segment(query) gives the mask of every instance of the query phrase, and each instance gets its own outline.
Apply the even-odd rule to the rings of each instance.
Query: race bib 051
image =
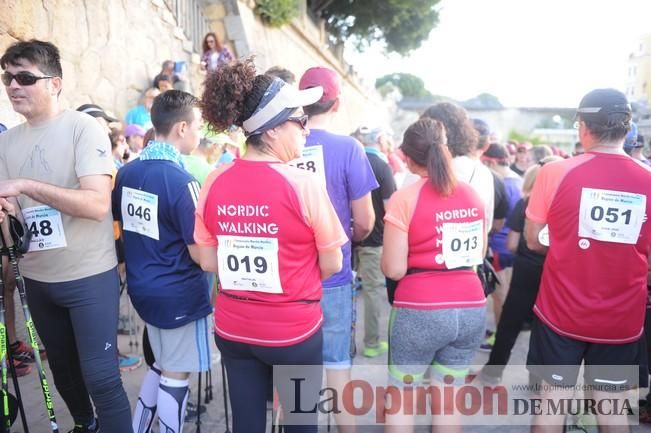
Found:
[[[589,238],[601,241],[628,244],[637,244],[646,210],[646,195],[602,189],[583,188],[581,195],[578,236],[584,238]]]

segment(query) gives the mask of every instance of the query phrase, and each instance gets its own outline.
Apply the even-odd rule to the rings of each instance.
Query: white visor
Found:
[[[302,107],[310,105],[318,101],[321,97],[323,93],[323,88],[319,86],[303,90],[298,90],[289,85],[283,85],[275,96],[261,109],[244,122],[242,126],[246,132],[251,133],[264,125],[280,113],[286,109]]]

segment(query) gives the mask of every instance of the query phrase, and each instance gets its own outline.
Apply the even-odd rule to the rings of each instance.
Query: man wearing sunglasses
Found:
[[[0,135],[0,207],[23,218],[32,235],[29,251],[21,261],[20,267],[25,279],[29,304],[37,330],[45,346],[55,383],[75,422],[73,433],[97,432],[102,423],[102,432],[122,433],[131,431],[131,414],[128,400],[119,375],[117,351],[117,331],[119,287],[110,208],[112,162],[109,138],[95,120],[82,113],[62,109],[58,100],[63,87],[61,62],[58,49],[51,43],[33,40],[12,44],[0,59],[1,79],[14,110],[25,118],[26,122]],[[94,401],[98,416],[96,420],[90,398]]]

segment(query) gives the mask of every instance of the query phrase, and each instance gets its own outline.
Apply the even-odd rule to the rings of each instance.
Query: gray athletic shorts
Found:
[[[442,382],[447,375],[455,380],[450,384],[462,384],[472,360],[484,337],[486,308],[483,306],[478,308],[423,310],[400,308],[392,308],[389,326],[389,373],[394,385],[408,383],[417,384],[421,382],[426,371],[431,366],[431,380]]]
[[[174,372],[203,372],[208,370],[210,365],[210,346],[208,336],[208,328],[209,316],[203,318],[174,329],[163,329],[147,324],[149,340],[157,365],[163,370]]]

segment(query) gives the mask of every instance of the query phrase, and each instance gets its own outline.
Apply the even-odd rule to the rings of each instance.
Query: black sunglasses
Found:
[[[287,121],[293,122],[299,124],[304,131],[307,127],[308,116],[307,115],[303,115],[301,116],[296,116],[287,118]]]
[[[5,72],[0,76],[3,84],[6,86],[9,86],[14,78],[18,84],[22,86],[29,86],[33,85],[38,81],[43,79],[47,79],[54,78],[53,76],[37,76],[25,71],[21,71],[16,74],[13,74],[9,72]]]

